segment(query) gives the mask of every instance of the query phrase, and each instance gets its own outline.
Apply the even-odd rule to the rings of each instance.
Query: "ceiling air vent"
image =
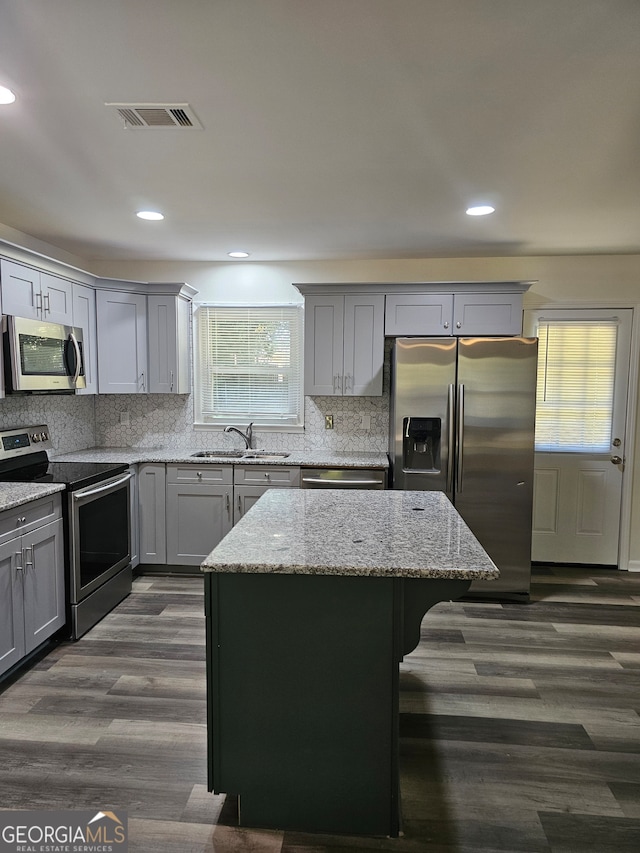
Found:
[[[106,106],[116,111],[124,123],[125,129],[148,130],[171,128],[190,129],[204,129],[189,104],[141,104],[107,103]]]

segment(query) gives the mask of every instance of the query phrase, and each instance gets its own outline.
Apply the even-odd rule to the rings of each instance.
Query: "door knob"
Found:
[[[621,464],[623,461],[621,457],[619,456],[613,456],[610,461],[615,465]]]

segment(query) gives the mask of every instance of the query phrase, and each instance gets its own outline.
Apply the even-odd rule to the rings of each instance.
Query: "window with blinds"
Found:
[[[251,421],[260,426],[298,426],[303,424],[302,358],[302,306],[251,306],[199,305],[196,311],[196,330],[194,343],[196,424],[224,424]]]
[[[535,450],[545,452],[570,452],[597,453],[610,451],[613,410],[616,354],[618,322],[613,320],[596,322],[540,321],[537,332],[539,339],[535,442]]]

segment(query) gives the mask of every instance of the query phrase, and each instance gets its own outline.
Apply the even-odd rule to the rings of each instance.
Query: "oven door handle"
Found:
[[[85,488],[71,493],[74,502],[78,502],[90,497],[92,497],[115,490],[131,480],[133,475],[128,471],[124,476],[116,480],[111,480],[103,484],[97,488]]]

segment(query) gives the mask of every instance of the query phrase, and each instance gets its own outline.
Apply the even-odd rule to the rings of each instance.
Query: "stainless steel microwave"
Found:
[[[8,315],[2,317],[5,383],[7,392],[71,392],[86,387],[83,353],[83,337],[81,328]]]

